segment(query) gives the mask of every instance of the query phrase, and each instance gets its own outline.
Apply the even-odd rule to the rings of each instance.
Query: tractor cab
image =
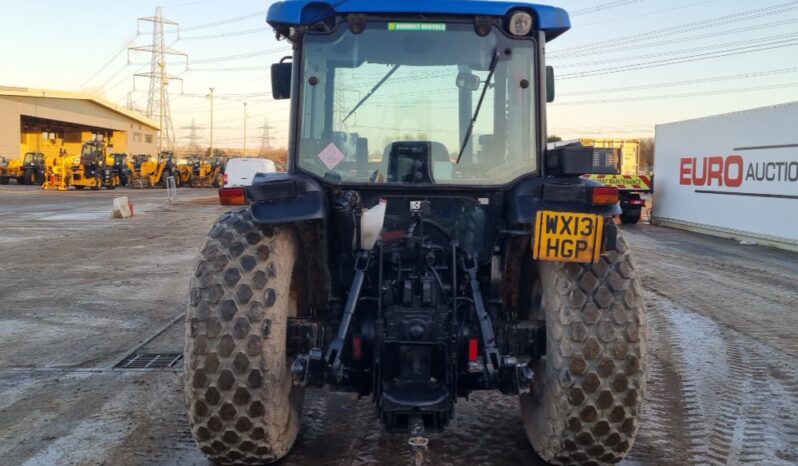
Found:
[[[304,36],[302,63],[293,65],[297,73],[298,126],[294,167],[330,184],[362,184],[414,189],[429,186],[503,186],[522,176],[539,172],[541,91],[538,50],[545,40],[541,34],[531,35],[531,27],[518,36],[511,35],[502,22],[486,20],[482,23],[450,21],[420,23],[372,19],[351,23],[340,17],[339,24],[330,23],[326,31],[310,32]]]
[[[23,167],[28,168],[41,167],[44,163],[44,154],[35,152],[29,152],[24,155],[23,162]]]

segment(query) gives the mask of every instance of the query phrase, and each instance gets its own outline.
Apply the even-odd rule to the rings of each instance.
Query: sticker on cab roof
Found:
[[[388,30],[393,31],[411,31],[442,32],[446,31],[446,23],[432,23],[410,22],[388,22]]]

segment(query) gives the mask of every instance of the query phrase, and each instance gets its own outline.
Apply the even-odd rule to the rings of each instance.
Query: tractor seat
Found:
[[[448,151],[442,143],[431,141],[398,141],[388,145],[384,152],[388,156],[383,158],[387,161],[387,182],[418,183],[434,183],[433,169],[435,162],[442,162],[451,163]]]

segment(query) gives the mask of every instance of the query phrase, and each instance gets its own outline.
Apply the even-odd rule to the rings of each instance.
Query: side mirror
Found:
[[[468,73],[458,73],[456,80],[456,86],[461,89],[467,89],[471,91],[475,91],[479,89],[481,80],[478,76]]]
[[[551,66],[546,66],[546,95],[547,103],[552,103],[555,99],[555,81],[554,68]]]
[[[285,57],[278,63],[272,64],[271,69],[271,76],[272,94],[274,99],[277,100],[290,98],[291,88],[292,63],[283,61],[291,57]]]

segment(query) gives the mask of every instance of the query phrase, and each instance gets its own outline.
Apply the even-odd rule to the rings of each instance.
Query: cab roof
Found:
[[[560,8],[519,1],[489,0],[325,0],[282,0],[272,4],[268,10],[267,21],[281,33],[287,32],[287,27],[313,24],[334,15],[355,13],[366,14],[407,14],[492,16],[503,17],[512,10],[524,10],[533,14],[536,22],[536,29],[544,32],[548,42],[570,29],[570,21],[568,13]]]

